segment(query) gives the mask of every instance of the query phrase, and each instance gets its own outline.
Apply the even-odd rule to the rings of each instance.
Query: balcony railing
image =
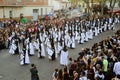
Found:
[[[33,2],[27,2],[23,0],[20,2],[19,2],[15,0],[10,1],[2,0],[3,1],[0,0],[0,6],[20,6],[33,5],[48,5],[48,3],[46,2],[35,2],[37,3]]]
[[[0,6],[23,6],[26,5],[22,2],[23,3],[19,2],[0,2]]]

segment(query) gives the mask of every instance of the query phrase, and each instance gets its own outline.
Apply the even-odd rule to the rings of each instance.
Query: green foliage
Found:
[[[120,7],[120,0],[118,3],[119,9]]]
[[[72,3],[75,1],[73,0],[68,0]]]

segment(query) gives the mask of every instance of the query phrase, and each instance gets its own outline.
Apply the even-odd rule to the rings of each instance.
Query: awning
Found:
[[[116,10],[118,11],[114,11],[114,13],[120,13],[120,10]]]

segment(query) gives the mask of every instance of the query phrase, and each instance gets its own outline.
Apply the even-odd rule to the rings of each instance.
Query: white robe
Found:
[[[70,47],[75,48],[76,47],[75,42],[74,36],[72,36],[72,44],[71,42],[72,46]]]
[[[41,56],[44,57],[45,57],[45,51],[44,44],[42,43],[40,44],[41,48]],[[38,57],[40,57],[40,53],[39,55],[40,50],[40,48],[38,52]]]
[[[109,22],[111,25],[112,21],[112,18],[109,18]]]
[[[58,32],[58,41],[60,41],[61,35],[60,29]]]
[[[111,24],[108,24],[108,30],[112,29],[111,28]]]
[[[98,30],[95,26],[95,36],[98,36],[98,32],[99,28]]]
[[[104,24],[104,31],[108,30],[107,29],[107,24]]]
[[[51,59],[51,55],[52,56],[54,52],[51,48],[51,45],[49,41],[47,43],[47,48],[48,58]]]
[[[72,44],[72,39],[70,37],[67,42],[67,47],[69,47],[70,48]]]
[[[88,39],[93,39],[93,33],[91,28],[88,32]]]
[[[46,32],[44,31],[42,38],[43,38],[43,40],[44,42],[47,36]]]
[[[29,38],[27,38],[26,40],[25,38],[25,43],[28,44],[29,42]]]
[[[57,32],[55,32],[53,33],[54,41],[57,42],[57,38],[58,38]]]
[[[25,57],[25,62],[26,64],[30,64],[30,58],[29,60],[28,50],[26,50]]]
[[[68,47],[70,47],[70,42],[69,44],[70,37],[68,33],[67,33],[64,38],[65,38],[65,45]]]
[[[10,54],[15,54],[15,50],[18,48],[16,46],[13,42],[12,44],[9,51]]]
[[[47,44],[48,41],[50,41],[48,37],[47,36],[44,43]]]
[[[23,51],[20,55],[20,65],[24,65],[24,57],[26,56],[23,55]]]
[[[58,53],[60,53],[60,52],[63,48],[62,44],[61,46],[59,41],[58,43],[58,48],[57,46],[58,50]]]
[[[34,41],[33,45],[36,50],[40,49],[39,48],[39,46],[38,42]]]
[[[114,22],[111,26],[111,30],[115,30],[115,24]]]
[[[62,50],[61,53],[60,60],[60,64],[63,65],[68,65],[68,51],[66,51],[66,52]]]
[[[103,27],[102,25],[100,29],[99,27],[99,30],[102,34],[103,30],[102,32]],[[98,30],[98,29],[97,28],[97,30]]]
[[[85,39],[85,33],[82,32],[81,35],[81,43],[84,43]]]
[[[34,55],[34,48],[32,43],[29,43],[30,54],[33,55]]]
[[[75,31],[75,40],[78,40],[78,33],[79,32]]]
[[[58,57],[58,53],[57,44],[54,44],[55,52],[55,58],[57,58]]]
[[[78,38],[77,42],[80,43],[81,36],[79,35],[81,34],[78,34]]]
[[[88,41],[89,36],[88,38],[89,35],[87,34],[90,32],[86,31],[85,34],[85,41]]]

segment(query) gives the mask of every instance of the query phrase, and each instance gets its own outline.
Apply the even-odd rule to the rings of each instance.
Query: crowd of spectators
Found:
[[[54,80],[119,80],[120,78],[120,68],[119,70],[120,64],[120,29],[118,30],[117,31],[114,36],[110,36],[106,37],[107,38],[98,43],[96,43],[90,48],[85,48],[81,49],[81,52],[80,50],[79,55],[77,59],[75,60],[74,60],[71,58],[69,58],[69,62],[68,65],[65,66],[64,69],[55,69],[53,76]]]
[[[13,32],[17,33],[20,38],[21,34],[25,34],[28,35],[29,33],[34,35],[38,30],[38,29],[42,29],[43,27],[50,28],[50,25],[54,25],[52,24],[56,25],[61,24],[60,21],[60,19],[46,20],[40,20],[32,22],[33,21],[31,21],[27,23],[21,23],[20,21],[14,20],[10,19],[12,20],[3,20],[5,21],[0,20],[0,49],[3,49],[8,48],[8,40],[10,36]]]

